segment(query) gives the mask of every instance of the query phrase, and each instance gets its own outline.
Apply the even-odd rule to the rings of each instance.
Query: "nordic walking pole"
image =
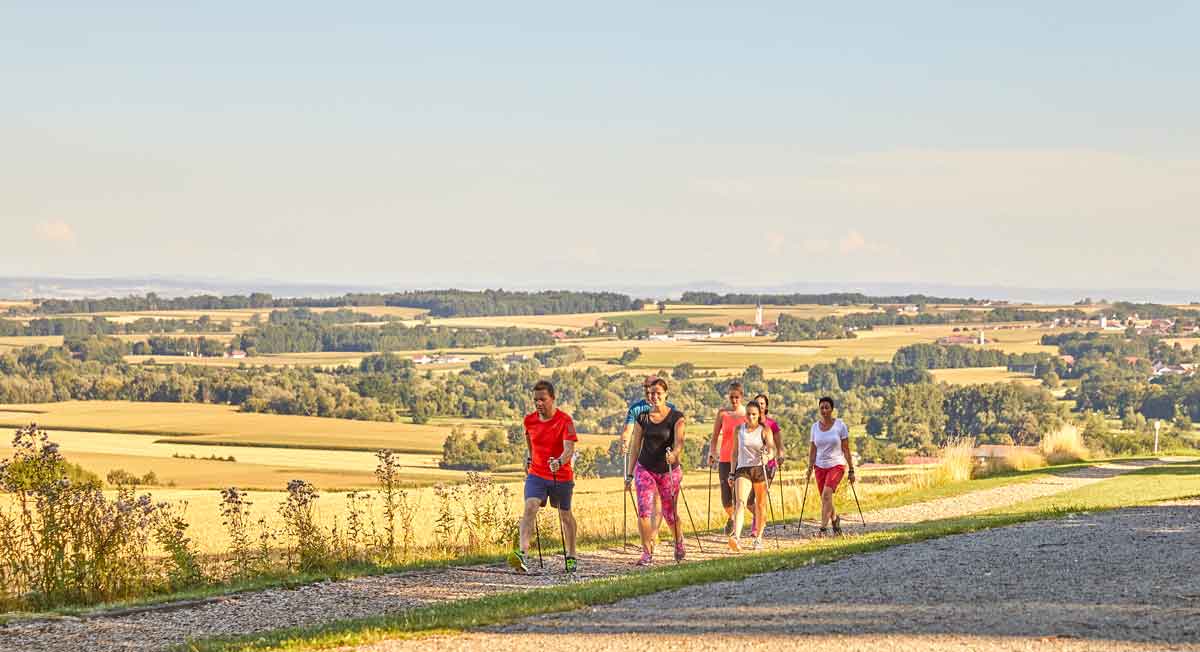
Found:
[[[562,548],[562,552],[564,561],[564,572],[569,574],[569,569],[567,563],[567,555],[565,545],[565,533],[564,531],[562,515],[558,513],[558,520],[560,527],[560,536]],[[553,490],[557,493],[557,480],[556,471],[552,471]]]
[[[623,521],[622,525],[623,533],[623,538],[622,551],[628,548],[627,525],[627,509],[625,501],[622,501],[623,509]],[[622,470],[622,491],[626,492],[624,485],[624,478],[628,471],[628,449],[626,448]]]
[[[764,496],[768,502],[771,522],[775,522],[775,517],[773,505],[773,502],[770,495],[769,486]],[[772,537],[773,541],[777,550],[779,547],[779,543],[777,537]],[[766,480],[766,469],[765,464],[762,466],[764,474],[764,480]],[[766,524],[763,524],[763,529],[762,531],[765,536]]]
[[[804,511],[806,503],[806,499],[812,475],[810,471],[806,476],[805,486],[800,509],[800,514],[796,532],[800,533],[802,527]]]
[[[538,517],[535,514],[535,529],[538,551],[540,568],[544,570],[544,564],[540,534],[540,526]]]
[[[690,507],[687,502],[686,495],[682,488],[682,468],[681,473],[680,485],[677,491],[676,497],[677,499],[682,496],[686,511],[693,529],[693,534],[696,539],[698,547],[701,553],[704,553],[702,545],[701,539],[695,526],[694,520],[690,511]],[[672,450],[668,447],[666,450],[666,455],[670,455]]]
[[[849,482],[858,510],[860,514],[860,520],[865,530],[865,521],[857,495],[855,487],[856,482]]]
[[[776,473],[778,482],[781,505],[781,521],[786,529],[786,509],[784,487],[784,482],[782,472],[782,463],[777,460]]]
[[[709,463],[708,468],[707,509],[706,531],[711,531],[711,509],[712,487],[712,472],[713,468],[711,463]],[[706,454],[706,462],[708,460]]]
[[[700,537],[696,528],[694,520],[687,502],[686,496],[681,486],[677,493],[678,496],[682,496],[685,507],[689,517],[689,520],[693,528],[693,534],[696,539],[698,548],[702,554],[704,552]]]

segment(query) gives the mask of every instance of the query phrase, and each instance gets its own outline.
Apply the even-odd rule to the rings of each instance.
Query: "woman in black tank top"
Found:
[[[652,407],[650,411],[639,416],[635,424],[631,441],[631,450],[637,454],[630,457],[626,477],[626,491],[636,485],[638,524],[643,546],[643,555],[637,564],[645,566],[652,564],[654,545],[657,539],[657,529],[651,522],[656,494],[660,500],[663,520],[669,525],[674,536],[676,560],[683,560],[685,553],[681,528],[677,515],[676,502],[683,473],[679,464],[683,447],[685,418],[682,413],[666,404],[667,382],[659,377],[647,389],[646,396]]]

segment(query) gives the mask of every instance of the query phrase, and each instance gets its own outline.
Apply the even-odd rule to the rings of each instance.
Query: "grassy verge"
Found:
[[[321,581],[340,580],[446,567],[454,565],[497,563],[503,560],[503,553],[453,557],[449,559],[429,559],[394,565],[363,564],[341,567],[329,573],[271,574],[240,582],[203,586],[183,591],[85,607],[62,607],[42,612],[0,614],[0,623],[22,619],[90,615],[112,610],[119,610],[184,601],[198,600],[274,588],[291,588]],[[864,497],[862,508],[866,511],[902,506],[1025,482],[1092,465],[1095,461],[1007,473],[985,478],[873,497]],[[585,552],[618,545],[621,539],[612,537],[580,541],[578,549]],[[805,519],[812,519],[819,515],[819,502],[810,494],[805,513]],[[797,519],[793,513],[785,522],[794,523]],[[557,540],[551,532],[547,541]],[[847,494],[837,500],[851,500]],[[802,484],[795,489],[802,491]],[[789,483],[788,492],[794,486]]]
[[[241,637],[207,639],[188,643],[185,649],[197,652],[264,652],[274,650],[304,650],[368,644],[380,640],[458,631],[509,622],[534,615],[574,610],[692,585],[741,579],[751,575],[829,562],[854,555],[935,538],[1032,521],[1052,519],[1083,511],[1098,511],[1144,505],[1167,500],[1200,496],[1200,463],[1189,462],[1139,470],[1089,486],[980,515],[922,523],[893,530],[848,538],[819,540],[797,549],[755,554],[660,568],[643,573],[445,603],[386,616],[339,621],[312,627],[292,628]]]

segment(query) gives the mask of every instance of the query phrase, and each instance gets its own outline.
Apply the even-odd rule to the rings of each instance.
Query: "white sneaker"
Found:
[[[763,541],[761,537],[759,537],[754,539],[752,546],[753,550],[761,550],[763,547]]]

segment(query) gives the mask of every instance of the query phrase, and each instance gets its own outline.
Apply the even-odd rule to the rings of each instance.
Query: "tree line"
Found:
[[[781,314],[777,322],[778,341],[803,341],[819,339],[847,339],[856,337],[855,332],[885,326],[938,325],[962,323],[1040,322],[1055,319],[1087,319],[1089,314],[1077,309],[1060,309],[1053,311],[1043,311],[1001,307],[985,311],[959,310],[955,311],[906,313],[890,308],[881,312],[861,313],[815,318],[796,317],[786,313]]]
[[[246,351],[248,355],[329,351],[334,352],[373,352],[393,350],[430,350],[452,348],[472,348],[486,346],[514,347],[552,344],[554,340],[547,331],[512,327],[502,328],[460,328],[420,325],[410,327],[402,323],[392,322],[377,326],[327,324],[319,320],[294,319],[284,322],[273,322],[252,329],[235,337],[232,346]]]
[[[422,290],[387,293],[348,293],[339,297],[315,297],[277,298],[268,293],[223,296],[207,295],[166,298],[150,292],[143,296],[116,297],[93,299],[41,299],[33,311],[38,314],[157,311],[162,310],[212,310],[314,307],[394,306],[422,309],[436,317],[539,315],[639,310],[643,302],[619,293],[558,290],[531,292],[496,289],[477,291],[447,289],[443,290]]]
[[[81,318],[33,318],[26,323],[11,319],[0,319],[0,336],[15,337],[48,336],[83,337],[98,335],[138,334],[188,332],[231,332],[232,326],[230,320],[213,320],[207,316],[202,316],[196,319],[165,319],[142,317],[127,323],[113,321],[103,317]]]
[[[741,305],[754,304],[777,305],[842,305],[897,304],[940,304],[973,305],[980,303],[976,298],[951,298],[916,294],[885,296],[871,296],[856,292],[826,293],[811,294],[807,293],[773,294],[728,293],[720,294],[712,292],[688,291],[681,294],[680,303],[706,305]]]

